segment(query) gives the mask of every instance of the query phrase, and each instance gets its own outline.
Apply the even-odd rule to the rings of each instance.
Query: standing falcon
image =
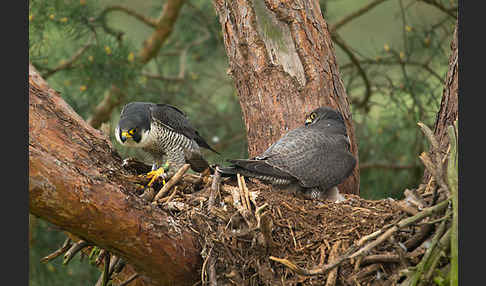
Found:
[[[153,178],[148,185],[151,185],[157,176],[166,179],[174,175],[176,171],[186,163],[190,164],[192,169],[197,172],[201,172],[210,166],[202,156],[200,147],[203,147],[216,153],[192,126],[183,111],[173,106],[166,104],[159,104],[144,102],[132,102],[125,105],[122,109],[119,122],[116,128],[115,134],[116,140],[124,146],[140,148],[150,154],[153,160],[152,171],[148,173],[148,176]],[[163,156],[167,156],[169,165],[169,171],[165,174],[162,167],[163,163]]]
[[[350,151],[350,143],[342,115],[337,111],[328,107],[320,107],[311,112],[306,119],[305,125],[292,130],[272,145],[262,154],[251,159],[244,159],[228,160],[233,165],[223,168],[217,168],[224,176],[230,176],[239,173],[244,176],[256,178],[269,182],[274,185],[295,188],[303,193],[304,197],[316,199],[322,199],[326,198],[335,201],[340,201],[344,199],[340,194],[336,186],[345,180],[352,172],[356,164],[356,160]]]

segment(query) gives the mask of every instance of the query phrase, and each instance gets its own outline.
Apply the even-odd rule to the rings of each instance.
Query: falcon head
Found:
[[[305,124],[306,126],[314,124],[321,121],[328,120],[333,120],[338,122],[344,124],[344,120],[341,114],[337,111],[331,108],[327,107],[319,107],[313,111],[306,117]]]
[[[146,103],[138,102],[133,102],[124,106],[120,116],[120,119],[115,131],[115,137],[120,144],[130,147],[144,147],[149,143],[150,119],[150,111]]]

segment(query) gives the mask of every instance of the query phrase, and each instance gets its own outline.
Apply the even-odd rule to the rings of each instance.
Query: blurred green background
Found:
[[[225,52],[220,24],[211,1],[205,0],[191,0],[185,2],[176,21],[173,32],[160,49],[158,56],[145,65],[134,59],[154,30],[125,12],[117,11],[103,13],[104,9],[113,5],[123,6],[149,18],[158,19],[166,1],[127,1],[62,0],[44,1],[34,0],[29,2],[29,60],[51,85],[84,119],[89,119],[96,107],[110,92],[112,85],[119,87],[123,95],[120,105],[113,110],[109,121],[99,128],[108,134],[122,157],[133,156],[145,161],[144,155],[136,150],[124,149],[114,140],[113,132],[122,105],[130,101],[163,102],[176,105],[186,112],[195,127],[222,156],[205,152],[210,163],[222,164],[226,158],[248,157],[245,130],[237,95],[232,79],[227,75],[228,61]],[[450,44],[456,20],[457,0],[434,0],[432,4],[414,0],[363,1],[351,0],[320,0],[321,10],[330,27],[372,2],[382,2],[335,31],[346,45],[334,44],[340,71],[350,101],[359,151],[361,196],[368,199],[401,198],[403,189],[417,187],[424,171],[417,156],[428,147],[417,125],[418,120],[432,127],[439,107],[450,51]],[[38,261],[55,250],[64,242],[65,235],[47,222],[31,216],[30,231],[30,285],[94,285],[100,273],[98,269],[76,258],[67,266],[63,266],[61,257],[44,265]],[[56,69],[71,60],[74,55],[80,55],[66,69]],[[350,54],[357,60],[362,71],[350,59]]]

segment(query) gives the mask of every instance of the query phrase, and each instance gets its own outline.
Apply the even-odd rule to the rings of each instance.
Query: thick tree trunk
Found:
[[[248,0],[213,0],[215,5],[223,31],[225,48],[229,59],[230,73],[234,78],[246,127],[250,157],[261,153],[284,134],[294,128],[304,123],[305,115],[319,106],[328,105],[341,111],[345,119],[352,145],[352,151],[358,159],[358,152],[348,99],[340,76],[328,27],[322,16],[318,1],[310,0],[287,1],[269,0],[256,1]],[[357,166],[351,176],[339,187],[342,193],[359,194],[359,166]]]
[[[34,68],[29,64],[29,212],[50,222],[75,235],[106,249],[124,259],[138,271],[150,285],[193,285],[198,279],[198,270],[201,264],[197,243],[191,233],[183,229],[176,231],[163,211],[136,196],[134,192],[136,186],[126,180],[128,174],[121,166],[122,162],[105,136],[99,131],[90,126],[68,106],[54,90],[50,89]]]
[[[439,146],[438,150],[431,150],[436,152],[440,152],[441,158],[446,154],[449,144],[447,129],[448,125],[453,125],[454,121],[458,119],[458,46],[457,23],[455,29],[451,45],[451,55],[449,59],[449,68],[447,73],[441,102],[439,112],[438,112],[434,128],[434,134],[438,140]],[[428,183],[432,175],[426,170],[424,176],[424,183]]]

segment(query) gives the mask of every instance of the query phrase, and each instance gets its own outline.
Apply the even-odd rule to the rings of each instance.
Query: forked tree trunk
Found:
[[[250,157],[260,154],[287,132],[303,124],[305,119],[305,115],[317,107],[325,105],[338,109],[344,116],[352,144],[351,150],[358,160],[358,153],[348,100],[336,61],[333,45],[327,25],[322,16],[318,1],[312,0],[282,1],[276,0],[213,0],[223,31],[225,48],[229,59],[230,72],[235,82],[246,127]],[[359,165],[357,165],[353,173],[339,188],[344,193],[359,194]]]
[[[90,126],[70,108],[54,90],[50,89],[34,68],[29,64],[29,212],[50,222],[69,232],[111,252],[124,259],[138,272],[147,278],[142,278],[146,283],[137,285],[192,285],[197,281],[201,262],[196,240],[190,232],[183,229],[175,232],[166,213],[135,195],[136,185],[127,181],[127,173],[121,166],[121,158],[117,155],[108,139],[99,131]]]
[[[458,119],[458,74],[458,38],[457,23],[455,29],[451,45],[451,54],[449,60],[449,66],[446,78],[439,110],[434,127],[434,134],[438,140],[439,146],[438,150],[442,158],[446,154],[449,144],[447,129],[448,125],[453,125],[454,121]],[[431,177],[430,173],[426,169],[424,175],[423,183],[428,183]]]

